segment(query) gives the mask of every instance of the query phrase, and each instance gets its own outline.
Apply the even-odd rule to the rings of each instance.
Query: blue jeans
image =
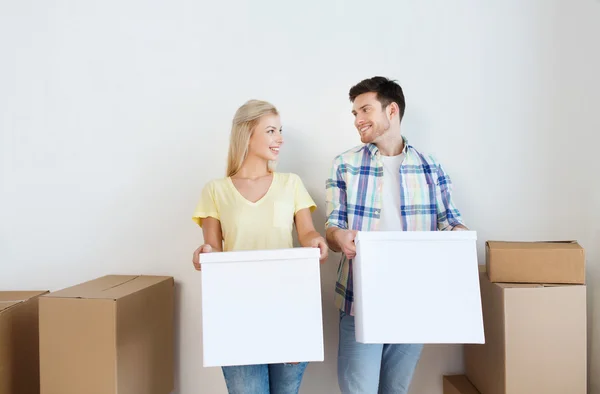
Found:
[[[423,346],[422,344],[365,344],[357,342],[355,338],[355,328],[354,317],[341,312],[339,330],[338,369],[338,383],[343,394],[407,394],[417,365],[420,358]]]
[[[305,362],[297,364],[270,364],[231,366],[222,367],[223,372],[229,394],[297,394],[299,390],[303,376],[308,363]]]

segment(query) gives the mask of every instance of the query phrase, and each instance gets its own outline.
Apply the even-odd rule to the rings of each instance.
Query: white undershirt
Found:
[[[399,171],[405,156],[403,152],[402,154],[395,156],[380,156],[383,163],[383,186],[381,190],[381,213],[378,231],[401,231],[400,198],[400,180]]]

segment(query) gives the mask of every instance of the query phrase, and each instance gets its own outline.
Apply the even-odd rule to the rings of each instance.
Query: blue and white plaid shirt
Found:
[[[364,231],[377,231],[381,212],[381,194],[383,182],[383,164],[378,148],[373,144],[365,144],[342,153],[334,159],[331,173],[326,183],[326,207],[327,217],[326,228],[334,227]],[[451,180],[442,167],[432,156],[420,153],[404,139],[404,151],[405,157],[398,175],[400,179],[400,205],[401,225],[402,231],[439,231],[450,230],[459,224],[463,224],[460,213],[454,204],[451,194]],[[343,255],[339,265],[335,294],[335,304],[341,310],[354,316],[352,262]]]

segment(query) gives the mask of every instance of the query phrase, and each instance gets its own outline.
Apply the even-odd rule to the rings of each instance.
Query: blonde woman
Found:
[[[197,271],[201,269],[201,253],[241,250],[293,248],[292,232],[295,224],[301,246],[319,248],[321,263],[327,259],[328,248],[323,237],[315,230],[311,215],[316,206],[299,177],[295,174],[274,172],[274,168],[283,140],[281,123],[277,109],[267,101],[249,100],[237,110],[232,125],[226,178],[210,181],[204,188],[192,219],[203,229],[204,243],[194,252],[193,263]],[[292,394],[298,392],[307,363],[289,363],[285,364],[230,366],[222,368],[229,394]]]

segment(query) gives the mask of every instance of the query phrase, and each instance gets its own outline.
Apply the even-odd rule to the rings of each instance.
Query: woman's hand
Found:
[[[195,250],[193,256],[193,264],[196,270],[201,271],[200,256],[201,253],[208,253],[212,252],[212,248],[209,244],[204,244]]]
[[[311,239],[309,245],[314,248],[319,248],[320,250],[320,262],[323,263],[327,260],[328,256],[328,246],[325,240],[322,236],[319,235]]]

